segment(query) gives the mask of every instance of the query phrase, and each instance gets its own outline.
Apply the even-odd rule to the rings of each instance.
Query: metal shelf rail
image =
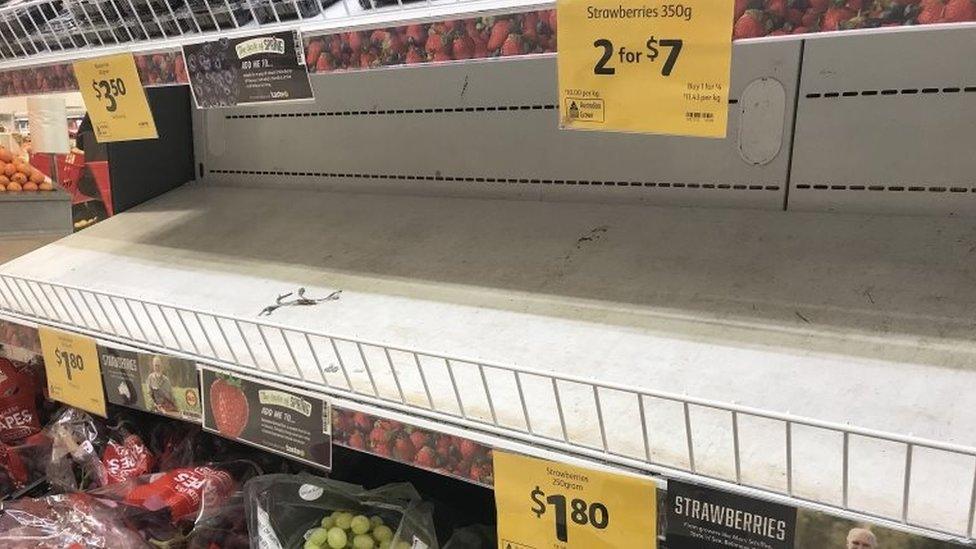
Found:
[[[719,488],[826,511],[856,519],[867,520],[944,539],[971,543],[976,509],[976,448],[685,396],[412,349],[219,314],[10,275],[0,274],[0,312],[19,318],[158,351],[177,354],[234,371],[250,373],[328,394],[543,447],[561,453],[600,461],[616,467],[693,480]],[[913,459],[923,451],[972,462],[971,491],[964,520],[951,526],[934,526],[912,515],[913,481],[919,481]],[[876,513],[853,505],[852,473],[859,455],[850,448],[858,439],[890,444],[901,457],[902,490],[899,513]],[[840,501],[805,496],[795,491],[794,473],[800,458],[793,442],[797,429],[808,429],[841,437]],[[740,447],[740,425],[747,420],[774,422],[783,428],[785,490],[755,484],[746,479]],[[726,478],[696,467],[696,450],[706,443],[698,438],[693,413],[699,409],[724,414],[727,433],[731,438],[734,474]],[[656,440],[648,430],[650,403],[662,400],[682,407],[687,467],[664,463],[655,457]],[[582,390],[592,395],[601,444],[589,444],[572,433],[586,420],[565,405],[566,392]],[[487,378],[507,375],[517,391],[519,422],[502,419],[496,404],[498,397]],[[614,425],[639,424],[643,433],[641,453],[628,452],[609,442],[610,420]],[[529,412],[531,400],[553,399],[560,429],[555,436],[537,427],[540,419]],[[420,401],[408,397],[401,382],[404,367],[394,365],[393,354],[409,357],[425,390]],[[439,361],[450,377],[449,403],[440,402],[423,365]],[[637,415],[611,417],[603,402],[610,398],[631,398]],[[468,394],[477,389],[488,409],[482,410],[462,393]],[[383,390],[377,380],[380,375],[392,375],[395,390]],[[460,377],[473,374],[482,381],[479,389],[457,381]],[[368,383],[354,383],[355,364],[362,364]],[[320,357],[322,345],[331,349],[338,364],[327,363]],[[375,352],[386,358],[383,364],[367,358]],[[341,375],[342,384],[330,382],[330,374]],[[308,371],[319,371],[318,379],[312,379]],[[246,356],[235,353],[234,349],[246,349]],[[524,390],[531,382],[533,391]]]
[[[305,31],[319,31],[356,26],[380,26],[398,21],[430,19],[465,13],[519,10],[553,6],[553,2],[527,0],[185,0],[31,0],[23,2],[14,2],[0,9],[0,68],[26,66],[125,51],[142,51],[168,48],[217,36],[230,37],[269,30],[298,29]]]

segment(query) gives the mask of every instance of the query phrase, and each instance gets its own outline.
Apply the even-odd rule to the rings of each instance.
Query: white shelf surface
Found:
[[[0,266],[2,274],[358,340],[681,395],[970,447],[976,442],[976,358],[976,235],[971,220],[562,203],[187,186]],[[739,482],[775,493],[968,537],[975,462],[970,456],[910,447],[912,475],[905,483],[906,446],[849,436],[847,502],[842,478],[843,435],[793,424],[788,441],[783,422],[738,416]],[[737,481],[729,414],[695,406],[689,409],[696,475]],[[681,470],[691,469],[682,404],[644,398],[651,463]],[[489,411],[476,368],[466,373],[459,363],[456,378],[467,416],[485,418],[493,410],[499,423],[524,430],[524,413],[508,379],[491,369],[483,382],[492,387],[493,409]],[[605,389],[600,394],[607,444],[615,454],[646,461],[634,397]],[[573,444],[602,445],[593,394],[570,384],[561,393],[569,439]],[[549,386],[530,376],[523,380],[533,430],[559,439],[560,428]],[[399,376],[375,374],[378,391],[389,396],[399,382],[409,405],[429,406],[409,354],[389,354]],[[280,308],[267,318],[256,315],[276,297],[302,286],[314,298],[342,289],[341,298],[314,306]],[[454,405],[453,388],[444,368],[425,355],[422,361],[437,409]],[[278,367],[302,369],[301,377],[343,385],[341,373],[320,374],[308,353],[296,349],[296,361]],[[368,393],[368,379],[351,343],[338,342],[357,393]],[[231,336],[213,350],[219,359],[248,355],[242,339]],[[255,334],[246,330],[262,369],[271,370]],[[313,342],[326,367],[337,365],[325,342]],[[364,358],[385,361],[382,349],[366,345]],[[30,315],[4,293],[0,307]],[[158,347],[156,338],[134,332],[132,341]]]

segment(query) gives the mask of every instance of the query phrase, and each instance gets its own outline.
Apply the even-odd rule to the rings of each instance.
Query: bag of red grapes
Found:
[[[112,485],[153,472],[156,465],[156,458],[129,422],[123,419],[110,422],[93,416],[76,408],[64,407],[45,428],[43,434],[49,439],[51,447],[46,466],[46,473],[50,484],[56,491],[76,491]]]

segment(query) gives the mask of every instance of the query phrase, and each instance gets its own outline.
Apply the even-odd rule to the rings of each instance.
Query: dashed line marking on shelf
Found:
[[[710,183],[659,182],[639,181],[615,181],[593,180],[523,178],[428,175],[311,172],[210,169],[209,173],[217,174],[327,178],[368,179],[486,183],[523,184],[562,185],[617,187],[634,187],[668,189],[776,191],[781,190],[781,185],[751,184]]]
[[[503,105],[459,107],[402,108],[398,109],[384,109],[325,111],[281,113],[229,114],[225,115],[226,120],[239,119],[299,118],[362,116],[377,116],[423,114],[477,113],[490,112],[535,111],[554,111],[559,109],[557,104],[532,104],[530,105]],[[738,104],[738,99],[729,99],[728,104],[733,105]]]
[[[935,87],[894,89],[833,91],[817,93],[809,93],[805,94],[805,99],[818,99],[825,98],[829,99],[842,97],[845,98],[863,96],[861,97],[904,95],[915,95],[922,94],[926,95],[939,94],[951,94],[963,92],[970,93],[976,92],[976,86],[959,87],[953,86],[939,88]]]
[[[882,185],[849,185],[827,184],[797,184],[795,188],[799,190],[829,190],[852,191],[877,191],[900,192],[921,192],[944,193],[976,193],[976,187],[949,186],[939,185],[928,186]]]

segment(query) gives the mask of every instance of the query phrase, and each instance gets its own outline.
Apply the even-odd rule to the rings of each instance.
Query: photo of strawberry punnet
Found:
[[[212,382],[209,392],[209,404],[218,432],[222,435],[229,438],[238,438],[244,430],[248,422],[249,404],[241,385],[241,380],[228,376],[221,376]]]
[[[310,73],[371,69],[381,67],[551,53],[557,52],[557,10],[541,10],[462,19],[438,21],[401,26],[318,35],[305,34],[305,59]],[[976,21],[976,0],[734,0],[732,40],[770,36],[799,35],[816,32]]]
[[[383,457],[488,486],[493,485],[492,449],[475,441],[355,411],[333,408],[333,440],[337,444]]]
[[[305,60],[310,72],[317,73],[398,65],[408,65],[496,57],[548,53],[556,52],[556,23],[555,10],[541,11],[435,22],[361,31],[351,31],[335,34],[308,37],[305,42]]]

